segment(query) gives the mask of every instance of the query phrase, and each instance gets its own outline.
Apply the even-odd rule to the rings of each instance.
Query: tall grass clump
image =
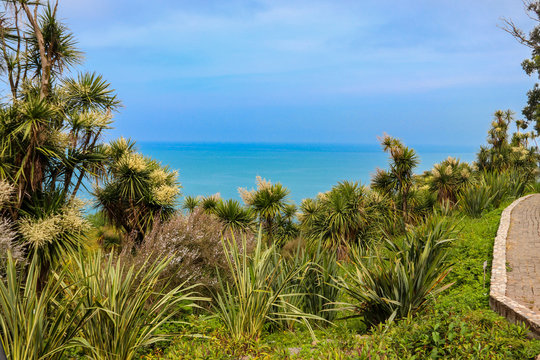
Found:
[[[474,218],[479,218],[484,212],[489,210],[492,205],[494,199],[498,194],[498,192],[494,192],[492,188],[484,184],[478,184],[476,185],[472,185],[465,188],[458,197],[460,209],[464,214]]]
[[[92,350],[86,355],[97,360],[115,359],[128,360],[136,358],[137,352],[160,341],[170,340],[168,335],[158,333],[159,327],[169,321],[183,309],[195,306],[195,301],[204,300],[196,296],[193,286],[186,287],[181,284],[168,290],[163,290],[167,285],[162,283],[160,275],[171,259],[164,258],[153,260],[147,259],[148,264],[137,268],[133,265],[127,266],[120,260],[114,262],[112,254],[106,257],[101,251],[93,254],[81,254],[73,260],[74,269],[71,274],[71,281],[79,283],[84,291],[82,302],[85,308],[97,310],[82,327],[82,335]]]
[[[310,323],[315,323],[320,326],[328,325],[335,317],[337,311],[334,305],[338,300],[339,291],[337,257],[336,252],[324,251],[321,242],[316,249],[304,249],[299,246],[292,255],[282,257],[274,256],[275,266],[281,269],[274,287],[279,288],[286,282],[280,303],[275,305],[276,310],[283,308],[301,309],[305,313],[320,318]],[[278,310],[274,327],[292,330],[298,323],[298,318],[290,318],[282,319]],[[288,275],[294,272],[298,272],[296,276],[289,280]]]
[[[243,237],[241,249],[233,239],[222,238],[224,248],[229,255],[227,259],[229,268],[232,275],[230,282],[220,280],[220,287],[215,296],[214,310],[216,314],[224,323],[231,337],[236,341],[255,341],[259,339],[264,328],[269,324],[276,324],[292,321],[303,322],[310,328],[307,319],[317,317],[305,313],[300,309],[298,299],[303,294],[287,291],[301,272],[305,270],[307,264],[300,264],[300,266],[291,268],[284,265],[276,245],[272,244],[266,247],[260,231],[257,244],[252,254],[248,254],[245,237]]]
[[[362,316],[368,325],[372,326],[385,321],[408,316],[416,312],[425,305],[429,297],[437,294],[449,287],[441,283],[451,269],[446,262],[447,245],[452,240],[455,226],[444,219],[431,219],[417,229],[409,231],[403,238],[392,241],[388,239],[381,249],[373,250],[373,253],[364,255],[357,249],[351,249],[351,264],[342,266],[345,274],[342,280],[342,285],[346,294],[355,302],[351,304],[356,312],[355,316]]]
[[[318,247],[310,252],[303,252],[307,255],[310,264],[303,277],[302,285],[303,299],[302,308],[304,312],[318,316],[326,321],[319,324],[329,323],[335,319],[337,312],[334,305],[338,300],[340,292],[338,279],[339,271],[337,252],[333,251],[326,251],[319,243]]]
[[[524,194],[528,184],[527,175],[514,170],[504,172],[484,173],[483,178],[484,183],[490,188],[494,197],[493,203],[494,207],[499,207],[502,202],[507,199],[513,199],[521,197]]]
[[[69,270],[65,267],[57,271],[52,271],[48,280],[42,288],[38,290],[38,284],[40,276],[39,262],[36,254],[23,272],[9,252],[7,256],[5,277],[0,280],[0,338],[5,350],[7,359],[18,360],[63,359],[66,350],[76,347],[86,347],[87,343],[79,337],[81,329],[94,312],[93,306],[85,307],[80,295],[82,291],[75,284],[65,281]],[[105,333],[109,330],[102,327],[98,330]]]

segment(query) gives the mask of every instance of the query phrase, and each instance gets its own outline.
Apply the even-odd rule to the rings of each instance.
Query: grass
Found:
[[[146,359],[309,359],[315,358],[334,359],[532,359],[540,353],[540,341],[527,339],[527,329],[509,323],[489,309],[488,300],[493,240],[496,234],[502,209],[511,202],[507,201],[498,209],[490,211],[480,218],[470,218],[453,215],[461,220],[458,237],[448,248],[448,260],[454,265],[444,282],[454,284],[441,294],[416,316],[391,323],[382,324],[368,331],[361,319],[337,320],[337,325],[315,331],[318,341],[313,341],[308,329],[300,329],[295,332],[282,331],[274,333],[264,332],[259,341],[241,343],[230,338],[222,324],[214,318],[194,317],[189,320],[191,324],[183,329],[185,336],[178,337],[168,349],[155,349],[154,353],[146,355]],[[190,336],[195,333],[205,336],[195,338]]]

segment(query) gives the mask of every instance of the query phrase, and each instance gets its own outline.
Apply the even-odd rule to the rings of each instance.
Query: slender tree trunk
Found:
[[[35,5],[33,13],[29,8],[27,3],[22,2],[22,6],[33,29],[37,40],[40,57],[41,65],[40,97],[40,99],[46,99],[49,95],[50,87],[51,65],[50,59],[47,55],[45,47],[45,41],[38,22],[38,4]]]

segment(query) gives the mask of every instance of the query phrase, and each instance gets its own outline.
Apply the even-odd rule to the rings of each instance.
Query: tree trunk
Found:
[[[50,86],[51,66],[51,62],[46,53],[45,46],[45,41],[38,22],[38,5],[36,4],[33,14],[30,10],[27,3],[22,3],[23,8],[32,27],[34,31],[38,45],[41,63],[41,70],[40,93],[40,99],[44,99],[49,96]]]

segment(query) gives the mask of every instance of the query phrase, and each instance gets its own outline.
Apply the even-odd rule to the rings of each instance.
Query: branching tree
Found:
[[[12,190],[9,201],[2,205],[1,213],[11,221],[17,231],[16,241],[22,243],[27,253],[36,252],[41,263],[40,288],[46,279],[47,270],[54,261],[63,257],[66,251],[77,248],[83,239],[81,235],[86,226],[75,198],[81,187],[104,174],[105,156],[102,140],[103,132],[110,127],[112,115],[121,105],[110,85],[100,75],[86,73],[70,77],[83,58],[73,34],[57,18],[58,1],[52,4],[25,0],[3,0],[0,16],[0,69],[7,87],[2,95],[6,99],[0,106],[0,180],[8,184]]]
[[[409,200],[414,178],[414,170],[419,162],[418,156],[414,150],[404,145],[399,139],[393,138],[386,134],[379,139],[384,151],[390,154],[389,170],[378,169],[372,179],[371,188],[384,194],[389,194],[396,198],[396,201],[401,204],[401,209],[404,221],[409,223]]]
[[[537,23],[537,24],[528,34],[524,31],[510,19],[503,19],[503,24],[502,28],[522,44],[531,49],[531,58],[525,59],[522,63],[523,70],[530,76],[540,76],[540,1],[536,0],[523,0],[525,10],[530,19]],[[528,102],[523,110],[523,114],[527,121],[523,124],[525,129],[530,124],[532,124],[536,133],[540,133],[540,87],[537,82],[532,89],[528,91]]]

